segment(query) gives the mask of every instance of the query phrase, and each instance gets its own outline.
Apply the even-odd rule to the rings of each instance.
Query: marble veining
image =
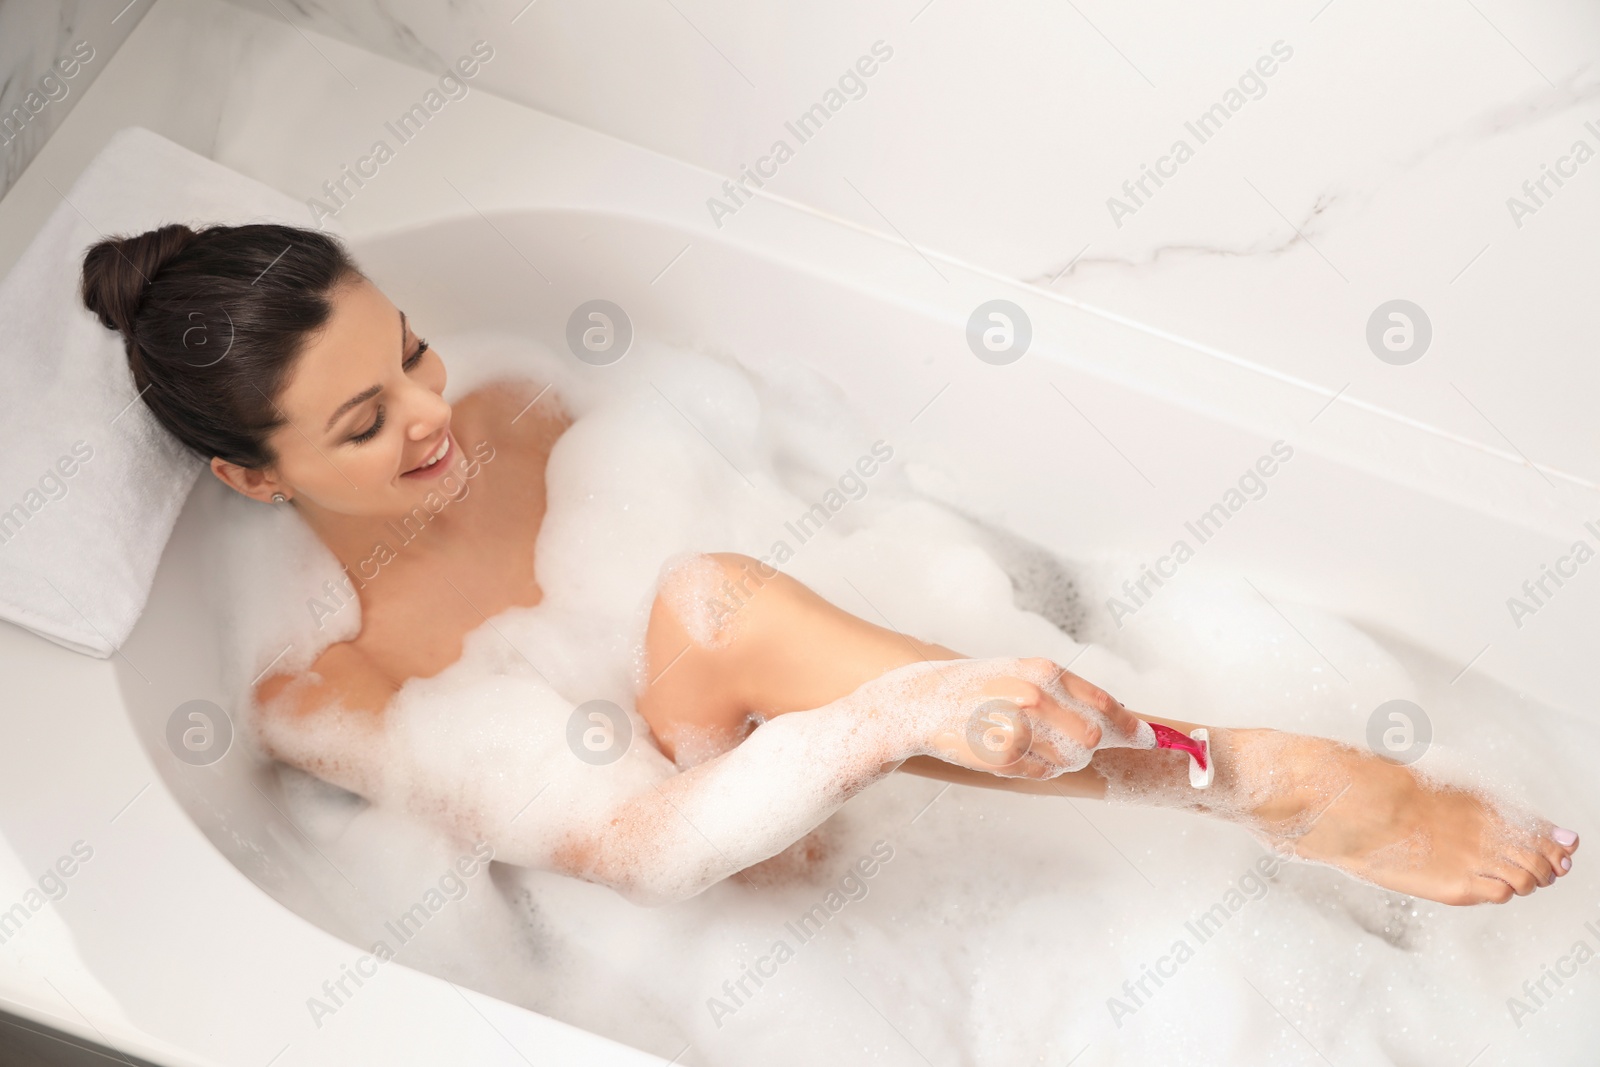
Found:
[[[151,0],[115,3],[56,0],[45,2],[0,3],[0,196],[4,195],[151,6]],[[65,76],[58,60],[74,73]]]

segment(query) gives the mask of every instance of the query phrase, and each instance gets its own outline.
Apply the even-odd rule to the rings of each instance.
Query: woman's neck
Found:
[[[466,497],[456,500],[440,494],[431,508],[420,503],[408,512],[390,516],[354,515],[332,511],[310,502],[296,505],[307,524],[348,573],[368,581],[401,558],[433,556],[450,543],[461,524],[460,509],[466,505]]]

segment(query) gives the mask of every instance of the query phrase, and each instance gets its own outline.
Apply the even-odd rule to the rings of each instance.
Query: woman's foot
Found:
[[[1570,870],[1577,836],[1531,813],[1524,813],[1485,794],[1430,780],[1413,769],[1335,741],[1268,730],[1235,730],[1211,729],[1211,750],[1218,770],[1212,788],[1183,794],[1168,783],[1152,792],[1129,765],[1132,754],[1116,752],[1104,768],[1110,799],[1136,800],[1141,792],[1155,803],[1173,803],[1238,821],[1276,852],[1337,867],[1357,878],[1392,890],[1452,905],[1500,903],[1551,884]]]

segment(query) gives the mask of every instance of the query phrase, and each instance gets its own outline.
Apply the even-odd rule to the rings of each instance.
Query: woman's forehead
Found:
[[[304,420],[314,420],[313,430],[323,431],[323,421],[345,400],[380,382],[382,370],[394,361],[403,344],[402,315],[376,286],[362,278],[340,286],[330,296],[333,311],[322,329],[308,339],[285,386],[281,403],[297,425]]]

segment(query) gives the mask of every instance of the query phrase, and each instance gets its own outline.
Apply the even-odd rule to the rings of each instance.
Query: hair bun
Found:
[[[138,235],[106,238],[90,247],[84,257],[81,293],[83,302],[105,327],[119,331],[131,344],[134,325],[151,279],[189,244],[197,232],[182,224],[169,224]]]

